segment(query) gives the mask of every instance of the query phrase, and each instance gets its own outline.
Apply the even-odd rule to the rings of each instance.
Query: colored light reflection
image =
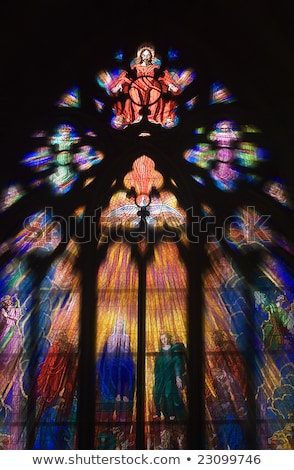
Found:
[[[7,188],[3,190],[1,195],[0,198],[0,213],[5,211],[12,206],[26,194],[26,193],[22,188],[20,184],[12,184],[7,187]]]
[[[81,106],[80,97],[80,91],[78,87],[75,87],[63,94],[57,103],[57,106],[62,107],[69,107],[78,108]]]
[[[66,123],[58,126],[51,136],[46,136],[48,145],[39,148],[22,159],[22,163],[26,166],[31,167],[34,172],[39,173],[39,177],[31,184],[34,186],[42,184],[49,184],[54,194],[59,195],[65,194],[72,189],[74,183],[78,180],[80,172],[87,171],[93,166],[101,162],[104,156],[100,151],[96,150],[90,145],[80,145],[81,138],[76,132],[75,128],[70,124]],[[88,130],[86,133],[89,137],[96,137],[96,134]]]
[[[286,185],[285,185],[278,180],[272,180],[267,182],[264,186],[264,191],[274,199],[282,205],[289,208],[292,207]]]
[[[213,83],[211,87],[210,98],[210,104],[229,103],[235,102],[235,98],[229,90],[223,85],[219,82],[218,81]]]
[[[197,135],[206,135],[208,142],[199,142],[192,148],[186,150],[183,154],[183,158],[189,162],[200,168],[208,170],[209,175],[213,180],[216,187],[223,191],[229,192],[237,189],[239,180],[255,183],[259,181],[260,177],[252,172],[248,172],[248,169],[253,169],[266,160],[267,156],[265,150],[250,142],[243,141],[243,135],[241,131],[237,130],[236,125],[233,121],[227,120],[222,120],[215,123],[212,130],[207,130],[203,127],[195,129],[194,133]],[[249,132],[249,127],[243,126]]]

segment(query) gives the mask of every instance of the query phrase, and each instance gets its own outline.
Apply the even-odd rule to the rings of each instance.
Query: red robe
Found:
[[[70,408],[72,402],[75,389],[76,370],[75,357],[71,343],[62,344],[62,346],[58,343],[54,343],[50,348],[45,360],[42,365],[37,381],[37,395],[39,395],[41,399],[41,409],[52,406],[57,398],[63,398],[65,405],[65,409]]]

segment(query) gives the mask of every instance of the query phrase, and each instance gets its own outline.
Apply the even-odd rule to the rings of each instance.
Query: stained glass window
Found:
[[[253,449],[293,449],[294,405],[294,349],[293,245],[287,223],[293,220],[293,203],[287,183],[280,175],[272,174],[273,157],[266,133],[250,114],[238,107],[238,98],[223,81],[201,82],[201,70],[181,61],[181,51],[169,50],[165,55],[152,44],[143,43],[130,56],[122,50],[113,54],[113,66],[106,65],[95,73],[93,95],[84,92],[82,83],[72,83],[51,106],[52,122],[35,130],[30,139],[30,148],[19,155],[18,168],[22,178],[6,181],[0,196],[0,218],[3,229],[0,242],[1,271],[0,363],[0,448],[5,449]]]

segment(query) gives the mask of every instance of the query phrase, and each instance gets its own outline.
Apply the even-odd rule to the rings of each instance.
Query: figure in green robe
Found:
[[[262,326],[264,345],[265,348],[269,350],[279,350],[283,345],[285,340],[285,336],[287,332],[288,316],[287,310],[282,307],[282,303],[281,301],[283,296],[278,296],[275,302],[271,302],[267,304],[262,305],[263,309],[268,313],[268,319],[263,322]]]
[[[154,399],[156,410],[154,418],[159,418],[163,415],[166,420],[183,420],[186,416],[186,409],[183,397],[183,392],[185,383],[186,365],[186,352],[183,343],[172,343],[170,334],[164,333],[160,335],[161,348],[155,359],[154,374],[155,374],[154,395]]]

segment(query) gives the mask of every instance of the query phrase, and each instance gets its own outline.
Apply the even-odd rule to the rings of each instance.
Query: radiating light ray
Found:
[[[225,236],[227,241],[239,250],[247,250],[258,246],[263,247],[270,247],[274,242],[274,235],[268,224],[270,217],[268,216],[265,217],[254,208],[256,207],[240,207],[236,213],[229,218],[226,228],[226,232]]]
[[[11,248],[18,256],[25,253],[32,249],[36,249],[41,248],[49,252],[51,252],[60,243],[61,239],[60,227],[57,223],[50,220],[50,215],[45,211],[41,211],[33,214],[24,221],[24,227],[15,237],[11,242]]]
[[[22,159],[22,163],[27,166],[29,167],[33,167],[36,171],[44,171],[51,167],[50,166],[52,162],[54,157],[52,152],[49,146],[44,146],[29,154]]]

